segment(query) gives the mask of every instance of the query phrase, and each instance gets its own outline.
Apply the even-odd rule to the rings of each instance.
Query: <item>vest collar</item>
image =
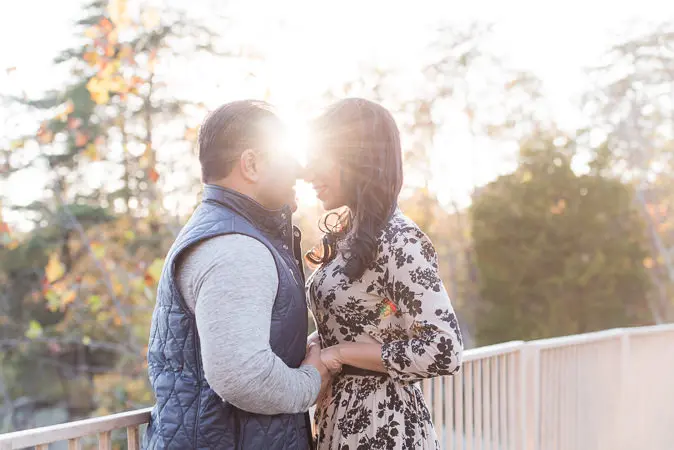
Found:
[[[245,218],[255,226],[266,233],[284,240],[292,239],[292,212],[289,206],[287,205],[280,209],[276,210],[267,209],[255,200],[234,190],[211,184],[205,184],[201,202],[216,203],[226,207]]]

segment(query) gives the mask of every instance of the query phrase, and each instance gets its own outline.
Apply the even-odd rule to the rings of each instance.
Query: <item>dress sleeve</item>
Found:
[[[445,288],[439,276],[437,254],[429,238],[415,226],[407,226],[391,237],[390,242],[384,243],[383,250],[387,252],[386,265],[381,279],[385,293],[389,296],[390,308],[400,320],[404,329],[393,333],[396,337],[382,344],[382,360],[390,375],[395,379],[408,382],[416,382],[422,379],[444,375],[451,375],[459,370],[461,363],[463,346],[459,325]]]

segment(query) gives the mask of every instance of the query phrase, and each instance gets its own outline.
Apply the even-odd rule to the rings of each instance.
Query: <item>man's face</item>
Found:
[[[300,175],[300,165],[292,156],[280,150],[272,150],[260,156],[260,176],[258,186],[258,201],[265,207],[269,209],[279,209],[286,205],[290,206],[293,212],[297,209],[296,194],[294,189],[296,181]]]

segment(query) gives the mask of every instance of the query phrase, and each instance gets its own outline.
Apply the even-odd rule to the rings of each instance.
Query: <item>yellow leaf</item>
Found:
[[[87,299],[87,303],[90,307],[93,312],[97,312],[101,307],[101,300],[99,296],[97,295],[92,295]]]
[[[71,114],[74,110],[74,103],[70,100],[69,99],[66,103],[64,112],[67,114]]]
[[[112,284],[113,284],[113,292],[118,296],[122,294],[124,290],[124,285],[115,279]]]
[[[25,334],[29,339],[34,339],[39,337],[43,334],[43,330],[39,322],[35,321],[36,320],[31,320],[29,324],[29,327]]]
[[[112,22],[116,25],[122,25],[128,23],[127,6],[126,0],[111,0],[108,4],[108,13]]]
[[[61,300],[62,304],[62,306],[66,306],[71,303],[76,299],[76,292],[73,290],[68,290],[64,295]]]
[[[88,346],[91,342],[91,338],[89,336],[85,336],[82,338],[82,342],[83,344]]]
[[[60,305],[60,298],[56,291],[51,289],[45,293],[45,298],[47,301],[47,305],[48,309],[52,312],[56,312],[59,309]]]
[[[96,145],[93,143],[89,143],[83,153],[86,157],[93,161],[98,161],[99,157]]]
[[[105,249],[104,245],[98,242],[93,242],[92,241],[91,246],[92,251],[96,258],[100,259],[100,258],[104,257],[105,253]]]
[[[147,274],[155,281],[158,281],[161,275],[163,267],[164,261],[163,259],[155,259],[147,270]]]
[[[91,97],[94,102],[99,105],[107,103],[109,100],[109,92],[107,91],[100,91],[102,92],[92,93]]]
[[[93,40],[94,39],[98,36],[99,32],[99,30],[98,26],[94,25],[90,27],[84,32],[84,33],[86,37]]]
[[[62,277],[65,271],[65,267],[60,261],[59,256],[54,252],[50,257],[47,265],[45,269],[45,274],[48,282],[51,283],[58,279]]]
[[[68,117],[68,113],[64,111],[61,112],[55,116],[55,120],[58,120],[64,122],[66,121]]]

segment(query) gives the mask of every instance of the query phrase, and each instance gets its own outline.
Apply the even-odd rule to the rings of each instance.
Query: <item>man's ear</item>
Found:
[[[242,176],[247,182],[255,183],[259,181],[259,162],[256,153],[251,149],[246,149],[241,155],[239,160],[239,164]]]

